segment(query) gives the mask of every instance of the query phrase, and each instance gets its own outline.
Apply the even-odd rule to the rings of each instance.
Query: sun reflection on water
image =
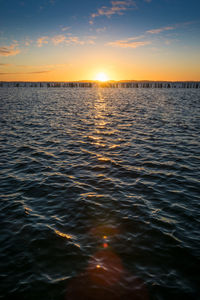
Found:
[[[135,277],[131,280],[131,276],[124,266],[120,257],[113,248],[113,243],[116,237],[118,237],[122,234],[122,230],[113,223],[111,224],[107,224],[100,223],[99,226],[95,225],[90,229],[89,234],[96,241],[98,245],[96,250],[90,258],[86,269],[72,281],[68,287],[68,292],[66,300],[103,300],[123,300],[125,299],[130,300],[132,299],[137,300],[141,299],[146,300],[148,299],[145,287],[142,282],[143,289],[139,287],[141,281]],[[105,94],[101,89],[97,90],[98,96],[93,105],[93,111],[92,113],[94,124],[89,132],[85,137],[92,149],[88,148],[83,150],[93,157],[95,157],[99,167],[103,166],[109,169],[109,164],[113,162],[114,164],[114,158],[109,150],[114,149],[119,145],[111,142],[110,136],[115,134],[117,129],[110,125],[110,116],[111,114],[108,102]],[[80,196],[91,200],[86,202],[97,205],[101,205],[101,196],[95,194],[87,193]],[[104,180],[104,175],[99,168],[98,178],[102,177]],[[137,291],[141,292],[142,297],[141,298]],[[94,145],[98,150],[93,149]]]

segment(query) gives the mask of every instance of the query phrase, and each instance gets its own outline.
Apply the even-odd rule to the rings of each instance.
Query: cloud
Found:
[[[95,37],[90,37],[92,36],[87,37],[87,39],[83,40],[79,40],[81,39],[77,36],[69,36],[61,35],[57,35],[53,37],[52,36],[51,40],[55,46],[56,45],[63,43],[70,45],[69,44],[83,45],[86,44],[94,44],[95,42],[93,41]]]
[[[38,47],[42,47],[44,43],[45,44],[48,44],[48,40],[47,42],[48,36],[44,36],[42,37],[41,37],[37,39],[37,43]]]
[[[36,71],[24,73],[27,74],[39,74],[48,73],[52,71],[53,70],[46,70],[42,71]]]
[[[52,71],[50,70],[43,70],[45,71],[40,71],[26,72],[4,72],[0,73],[0,75],[20,75],[35,74],[39,74],[48,73]]]
[[[8,73],[0,73],[0,75],[8,75],[19,74],[17,73],[10,73],[6,72]]]
[[[166,40],[165,43],[166,45],[170,45],[171,44],[171,40]]]
[[[136,40],[139,40],[144,38],[145,36],[146,35],[141,35],[139,36],[131,37],[126,39],[125,42]],[[123,41],[122,40],[122,42],[123,42]]]
[[[0,67],[4,67],[11,66],[13,64],[0,63]]]
[[[57,45],[64,42],[65,40],[66,42],[66,37],[63,35],[58,35],[56,36],[55,36],[52,38],[51,39],[54,45]]]
[[[65,26],[67,27],[62,27],[62,31],[67,31],[72,27],[69,26]]]
[[[31,39],[27,38],[26,38],[24,42],[25,46],[28,46],[26,47],[30,46],[33,41]]]
[[[149,3],[153,0],[144,0],[145,2]]]
[[[0,47],[0,55],[3,56],[12,56],[16,55],[20,53],[20,50],[16,48],[18,45],[19,44],[15,43],[9,46],[4,46]]]
[[[191,22],[183,22],[174,24],[170,26],[161,27],[159,28],[148,30],[147,29],[146,34],[158,34],[162,32],[167,31],[173,30],[186,27],[197,22],[193,21],[189,21]]]
[[[189,25],[197,23],[196,21],[190,21],[188,22],[183,22],[174,24],[171,26],[160,27],[160,28],[149,30],[145,32],[147,33],[154,34],[158,34],[164,31],[174,30],[179,28],[183,28],[189,26]]]
[[[66,41],[67,44],[77,44],[81,45],[85,44],[85,41],[82,41],[78,38],[80,37],[75,36],[71,36],[67,38]]]
[[[132,37],[122,40],[118,40],[111,42],[109,42],[105,45],[116,47],[125,48],[136,48],[152,44],[153,43],[149,40],[149,34],[154,35],[161,33],[165,31],[176,30],[174,29],[181,28],[194,23],[192,22],[185,22],[183,23],[179,23],[168,26],[158,28],[149,30],[145,32],[144,33],[143,35]],[[179,40],[175,39],[167,40],[165,39],[164,43],[166,44],[164,45],[169,45],[173,42]]]
[[[156,29],[154,29],[146,31],[147,33],[154,34],[158,34],[164,31],[174,30],[176,28],[172,26],[166,26],[168,27],[163,27]]]
[[[97,28],[96,31],[98,33],[106,31],[106,27],[101,27],[103,28]]]
[[[125,11],[131,9],[132,7],[136,7],[136,3],[135,2],[131,0],[126,0],[128,1],[111,1],[111,5],[110,7],[104,6],[98,9],[96,13],[91,14],[91,20],[88,22],[91,24],[93,24],[93,19],[97,17],[102,16],[110,17],[113,15],[123,15]]]
[[[130,38],[126,40],[118,40],[113,42],[109,42],[107,45],[116,47],[127,48],[137,48],[143,46],[145,46],[151,44],[151,42],[149,41],[131,41],[136,38]]]
[[[60,34],[52,37],[45,36],[37,39],[37,43],[38,47],[42,47],[45,44],[49,44],[47,43],[51,42],[56,46],[62,44],[66,44],[68,45],[73,44],[78,45],[91,44],[95,44],[94,39],[97,37],[91,36],[87,36],[82,39],[81,40],[78,36],[74,36],[69,34],[63,35],[65,34]]]
[[[98,38],[96,36],[92,35],[90,36],[83,37],[85,38],[84,42],[85,44],[94,45],[95,43],[94,39],[95,40]]]

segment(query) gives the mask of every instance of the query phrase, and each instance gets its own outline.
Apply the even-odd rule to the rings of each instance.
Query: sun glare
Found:
[[[108,76],[103,72],[101,72],[96,75],[96,80],[103,82],[107,81],[108,80]]]

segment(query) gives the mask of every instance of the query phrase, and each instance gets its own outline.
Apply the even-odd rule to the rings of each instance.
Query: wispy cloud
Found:
[[[62,35],[57,35],[51,38],[51,42],[52,41],[54,45],[58,45],[62,43],[69,44],[67,45],[72,44],[80,45],[89,44],[95,44],[94,39],[97,37],[91,36],[93,37],[89,36],[83,39],[81,39],[77,36],[67,36],[60,34]]]
[[[51,39],[54,45],[57,45],[64,42],[65,40],[66,42],[66,37],[63,35],[57,35],[52,38]]]
[[[143,46],[145,46],[151,44],[151,41],[133,41],[137,38],[132,37],[134,38],[129,38],[125,40],[119,40],[112,42],[107,43],[107,45],[116,47],[127,48],[137,48]]]
[[[18,44],[17,43],[13,43],[15,44],[11,44],[10,46],[4,46],[0,47],[0,55],[3,56],[12,56],[16,55],[20,53],[20,51],[21,50],[17,49]]]
[[[8,73],[4,72],[0,72],[0,75],[8,75],[12,74],[10,75],[17,74],[19,73],[12,73],[6,72]]]
[[[69,26],[65,26],[67,27],[62,27],[62,31],[67,31],[72,27]]]
[[[146,33],[151,34],[158,34],[162,32],[167,31],[178,29],[184,28],[196,23],[200,23],[197,21],[191,21],[187,22],[182,22],[174,24],[169,26],[161,27],[154,29],[153,29],[146,31]]]
[[[39,37],[36,41],[37,46],[40,47],[44,46],[46,44],[52,44],[55,46],[57,46],[61,44],[70,45],[86,45],[86,44],[90,45],[95,44],[95,41],[93,41],[97,38],[94,36],[84,36],[80,38],[79,36],[75,36],[70,33],[66,33],[64,34],[60,34],[53,36],[45,36]],[[28,39],[25,43],[26,46],[28,46],[34,41],[29,40]]]
[[[98,9],[96,13],[91,14],[91,19],[89,23],[92,24],[93,24],[93,20],[97,17],[102,16],[110,17],[113,15],[123,15],[125,11],[126,11],[134,7],[136,8],[136,4],[135,1],[129,0],[125,1],[111,1],[111,5],[109,6],[102,6],[102,7]]]
[[[0,67],[7,67],[12,65],[13,64],[0,63]]]
[[[107,45],[115,47],[128,48],[136,48],[147,45],[152,44],[152,41],[149,40],[149,36],[156,35],[166,31],[170,31],[187,26],[191,24],[193,24],[193,22],[186,22],[182,23],[179,23],[168,26],[158,28],[145,31],[143,35],[127,38],[126,39],[113,41],[106,44]],[[163,36],[165,46],[166,45],[170,45],[173,41],[179,41],[174,39],[168,40],[170,39],[165,39],[164,40],[165,36]],[[160,35],[159,38],[160,40]]]
[[[40,71],[26,72],[1,72],[0,75],[6,75],[4,76],[9,75],[20,75],[35,74],[43,74],[51,72],[53,70],[43,70],[45,71]]]
[[[75,36],[71,36],[66,38],[66,43],[69,44],[73,44],[84,45],[85,43],[85,41],[79,39],[79,37]]]
[[[38,47],[42,47],[44,43],[45,44],[48,44],[48,36],[45,36],[41,37],[37,39],[37,43]]]
[[[25,46],[30,46],[30,42],[29,41],[25,41]]]
[[[27,38],[26,38],[24,42],[25,46],[28,46],[26,47],[30,46],[33,41],[31,39]]]
[[[103,28],[97,28],[96,31],[98,33],[106,31],[106,27],[101,27]]]
[[[167,27],[163,27],[159,28],[146,31],[147,33],[154,34],[158,34],[164,31],[174,30],[176,27],[174,26],[165,26]]]
[[[52,70],[45,70],[41,71],[36,71],[24,73],[27,74],[40,74],[52,72]]]
[[[148,3],[152,2],[152,0],[143,0]]]
[[[97,37],[93,35],[88,35],[90,36],[86,36],[85,35],[84,40],[86,44],[92,45],[96,44],[95,39],[96,41]]]

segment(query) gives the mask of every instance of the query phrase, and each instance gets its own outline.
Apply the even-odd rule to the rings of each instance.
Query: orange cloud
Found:
[[[97,12],[92,14],[91,17],[93,19],[100,16],[104,16],[109,17],[112,15],[118,14],[119,15],[123,15],[125,11],[129,9],[134,6],[136,7],[136,3],[133,1],[130,0],[126,1],[111,1],[111,7],[103,6],[97,10]],[[90,20],[89,24],[93,24],[93,22],[94,21]]]
[[[52,70],[46,70],[44,71],[35,71],[24,73],[27,74],[40,74],[52,72]]]
[[[65,26],[67,27],[62,27],[62,31],[67,31],[72,27],[69,26]]]
[[[47,42],[48,36],[43,36],[45,37],[41,37],[37,39],[37,43],[38,47],[42,47],[44,43],[45,44],[48,44],[48,40]]]
[[[26,72],[4,72],[0,73],[0,75],[6,75],[4,76],[9,75],[19,75],[34,74],[41,74],[45,73],[43,74],[48,73],[53,71],[50,70],[46,70],[44,71],[40,71]]]
[[[16,48],[18,45],[19,44],[15,43],[9,46],[4,46],[0,47],[0,55],[3,56],[12,56],[16,55],[20,53],[20,50]]]
[[[0,63],[0,67],[3,67],[12,66],[12,64]]]
[[[106,45],[112,46],[124,48],[137,48],[143,46],[145,46],[151,44],[151,42],[149,41],[130,41],[136,38],[130,38],[126,40],[119,40],[112,42],[110,42]]]
[[[78,37],[74,36],[71,36],[66,39],[66,43],[71,44],[71,43],[76,44],[82,45],[86,43],[85,42],[80,40]]]
[[[58,35],[56,36],[55,36],[51,39],[55,46],[56,45],[57,45],[64,42],[65,40],[66,42],[66,37],[63,35]]]
[[[37,43],[38,47],[42,47],[43,45],[48,43],[48,40],[52,42],[55,46],[63,43],[68,44],[75,44],[80,45],[89,44],[93,44],[96,42],[92,41],[97,37],[89,36],[88,35],[87,39],[79,40],[81,39],[77,36],[67,36],[63,34],[59,34],[61,35],[58,35],[51,37],[46,36],[38,38]]]
[[[27,38],[24,42],[25,46],[30,46],[33,41]]]
[[[173,30],[175,29],[175,27],[169,26],[168,27],[164,27],[156,29],[145,31],[148,33],[153,34],[157,34],[164,31]]]

